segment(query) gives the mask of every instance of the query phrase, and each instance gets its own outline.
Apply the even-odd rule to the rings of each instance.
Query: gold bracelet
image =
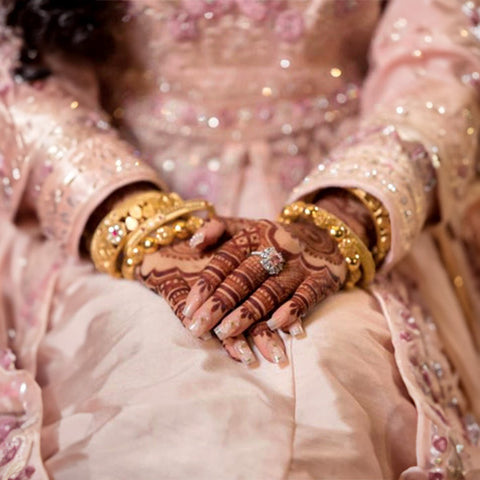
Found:
[[[190,215],[196,211],[206,211],[210,219],[215,215],[215,211],[213,207],[209,202],[201,200],[188,200],[159,211],[150,218],[146,219],[129,237],[125,243],[123,259],[121,267],[122,277],[129,279],[134,278],[134,273],[135,269],[143,260],[145,254],[153,252],[161,246],[167,245],[173,242],[176,238],[183,239],[187,238],[201,227],[204,222],[202,218]]]
[[[346,189],[354,196],[370,211],[374,225],[376,236],[376,245],[372,248],[372,252],[376,265],[380,265],[387,255],[391,246],[391,225],[389,213],[382,203],[377,198],[362,190],[357,188]]]
[[[348,271],[346,287],[352,287],[360,281],[364,286],[369,284],[373,280],[375,273],[375,264],[371,253],[362,241],[345,223],[329,212],[320,208],[313,204],[309,204],[299,201],[291,204],[285,207],[282,212],[279,219],[280,222],[287,224],[301,220],[306,220],[313,223],[320,228],[325,229],[336,242],[341,253],[347,263]]]
[[[169,194],[153,190],[130,196],[113,209],[98,225],[93,235],[90,248],[90,254],[96,268],[101,272],[117,277],[121,277],[119,260],[128,237],[139,225],[159,211],[182,202],[181,198],[175,194]]]

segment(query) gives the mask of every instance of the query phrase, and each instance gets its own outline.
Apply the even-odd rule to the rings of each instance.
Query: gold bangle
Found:
[[[153,252],[161,246],[167,245],[173,242],[175,238],[184,239],[188,237],[202,226],[204,222],[202,218],[190,215],[196,211],[205,210],[210,218],[215,215],[215,211],[213,207],[209,202],[201,200],[189,200],[169,207],[158,212],[150,218],[146,219],[128,238],[124,247],[124,252],[121,270],[123,278],[133,279],[135,269],[143,260],[145,254]]]
[[[158,212],[182,203],[182,199],[177,194],[169,194],[155,190],[132,195],[122,202],[102,220],[94,232],[90,248],[90,254],[96,268],[100,271],[116,277],[121,277],[119,261],[128,237],[141,224]]]
[[[320,208],[313,204],[309,204],[299,201],[291,204],[285,207],[282,212],[279,219],[280,222],[287,224],[301,220],[306,220],[313,223],[320,228],[325,229],[336,242],[341,253],[347,263],[348,271],[346,287],[352,287],[360,281],[364,286],[369,284],[373,280],[375,273],[375,264],[371,253],[362,241],[345,223],[329,212]]]
[[[374,225],[376,236],[376,245],[372,248],[372,252],[376,265],[380,265],[387,255],[391,247],[391,225],[389,213],[382,203],[377,198],[362,190],[357,188],[346,189],[361,202],[370,212]]]

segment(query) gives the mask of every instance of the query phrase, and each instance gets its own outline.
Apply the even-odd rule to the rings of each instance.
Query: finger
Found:
[[[199,280],[192,288],[186,302],[186,306],[184,314],[188,317],[192,317],[194,313],[206,300],[233,270],[237,268],[258,245],[259,240],[257,229],[245,229],[223,245],[212,258],[210,262],[201,274]]]
[[[293,294],[304,278],[304,273],[296,267],[287,265],[285,269],[278,275],[268,277],[246,301],[242,305],[227,316],[214,330],[217,336],[221,339],[240,334],[252,324],[262,319]]]
[[[258,362],[256,357],[243,335],[226,339],[223,343],[223,346],[229,355],[235,360],[240,361],[245,365],[250,367],[255,366]]]
[[[224,316],[253,292],[266,280],[268,274],[262,266],[257,257],[249,257],[236,269],[229,275],[225,279],[212,294],[194,314],[188,326],[193,335],[200,336],[215,326]]]
[[[306,279],[297,289],[291,299],[283,305],[273,314],[271,319],[267,323],[269,327],[273,330],[280,328],[286,328],[297,322],[301,322],[312,308],[326,298],[340,289],[341,285],[340,278],[333,274],[326,265],[320,271]]]
[[[202,250],[216,243],[225,231],[226,227],[225,223],[219,218],[213,218],[205,223],[190,239],[189,242],[190,247],[195,249]]]
[[[277,333],[270,330],[265,322],[257,322],[250,330],[250,335],[253,341],[264,358],[270,362],[280,365],[285,365],[288,361],[285,351],[285,347],[282,339]]]

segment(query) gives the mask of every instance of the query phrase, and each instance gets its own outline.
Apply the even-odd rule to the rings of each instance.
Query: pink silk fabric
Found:
[[[480,433],[479,294],[462,241],[462,213],[479,195],[477,164],[480,9],[475,3],[450,0],[393,0],[382,13],[379,2],[363,0],[165,0],[135,0],[117,35],[133,49],[135,62],[128,66],[123,51],[101,68],[51,57],[54,74],[49,80],[28,84],[14,81],[10,73],[18,51],[18,40],[5,28],[0,29],[0,380],[2,411],[0,418],[0,477],[7,479],[209,479],[376,479],[431,480],[480,478]],[[114,190],[135,182],[147,182],[193,197],[209,197],[223,214],[273,218],[287,199],[312,198],[324,188],[357,186],[377,196],[388,207],[393,225],[393,247],[375,283],[367,290],[356,289],[333,296],[312,312],[306,322],[307,338],[299,341],[284,337],[291,364],[282,370],[263,361],[258,369],[248,370],[228,359],[215,340],[204,342],[189,337],[162,299],[136,284],[99,275],[77,255],[81,234],[92,211]],[[98,80],[109,93],[104,100],[120,125],[120,136],[98,105]],[[441,259],[453,254],[457,281],[453,285]],[[456,294],[459,288],[470,300],[466,310]],[[439,238],[449,238],[441,250]]]

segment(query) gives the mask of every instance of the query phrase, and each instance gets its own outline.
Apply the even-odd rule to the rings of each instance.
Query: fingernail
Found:
[[[189,243],[190,247],[193,248],[194,248],[201,244],[205,239],[205,233],[203,232],[197,232],[190,238]]]
[[[215,333],[220,340],[222,340],[230,336],[237,330],[240,325],[239,321],[235,319],[231,319],[231,320],[227,317],[228,318],[223,320],[214,330]]]
[[[222,340],[228,336],[228,334],[225,328],[222,324],[221,324],[214,328],[215,335],[221,340]]]
[[[188,326],[188,328],[193,335],[197,337],[199,337],[199,333],[201,329],[203,321],[204,320],[203,317],[201,318],[196,320]]]
[[[248,366],[251,365],[256,362],[256,360],[255,356],[246,342],[242,341],[243,342],[238,342],[235,346],[236,349],[240,357],[240,359],[244,364]]]
[[[305,336],[305,332],[302,326],[299,322],[294,322],[289,329],[289,333],[293,336],[297,338]]]
[[[282,322],[278,319],[273,317],[267,321],[267,325],[271,330],[275,330],[279,328]]]
[[[183,310],[183,312],[182,312],[185,317],[189,318],[191,317],[192,309],[192,304],[186,304],[186,305]]]
[[[207,341],[213,338],[213,337],[210,331],[207,332],[200,337],[201,340],[206,341]]]
[[[277,345],[274,345],[271,349],[271,351],[272,359],[274,363],[279,365],[284,363],[288,360],[282,348]]]

